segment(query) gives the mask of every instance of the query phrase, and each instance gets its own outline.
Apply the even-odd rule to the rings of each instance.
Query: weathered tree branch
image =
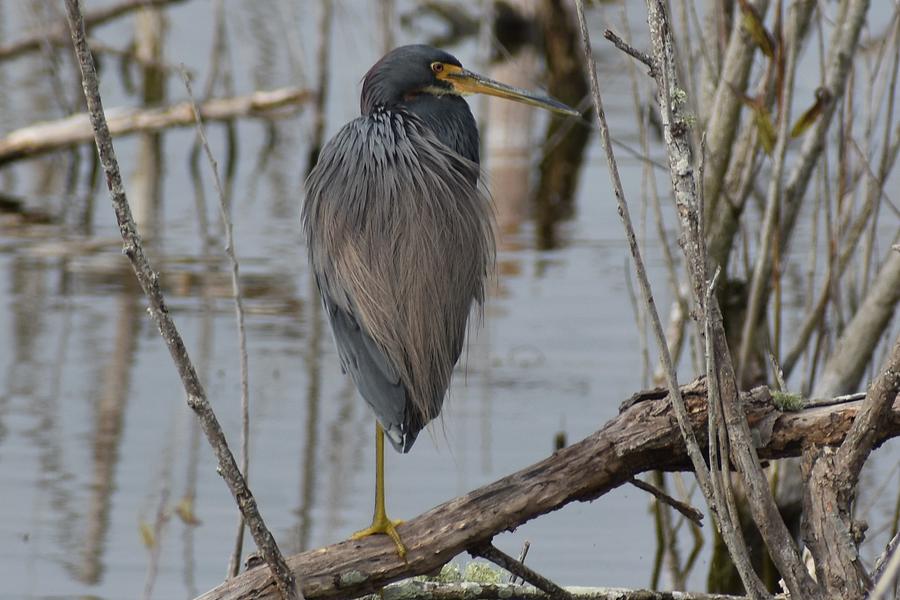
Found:
[[[702,527],[703,513],[689,504],[677,500],[666,493],[658,487],[636,478],[631,478],[628,482],[636,487],[651,494],[660,502],[674,509],[698,527]]]
[[[710,218],[719,210],[718,205],[721,188],[729,162],[738,125],[740,121],[739,116],[742,107],[740,97],[734,93],[734,89],[742,90],[746,88],[756,47],[751,37],[740,25],[740,15],[736,14],[734,18],[735,23],[722,66],[722,71],[718,78],[714,99],[709,111],[710,118],[706,125],[706,133],[709,161],[703,179],[704,195],[708,201],[704,217],[706,223],[710,225]],[[768,0],[756,0],[752,4],[759,14],[764,15],[768,7]]]
[[[703,234],[702,195],[698,196],[698,186],[694,176],[689,130],[683,114],[683,104],[673,102],[672,97],[678,89],[671,27],[664,2],[660,0],[647,0],[648,22],[654,61],[660,72],[657,82],[657,95],[663,127],[677,212],[681,227],[681,242],[686,258],[695,300],[704,310],[709,321],[715,377],[711,384],[718,387],[730,451],[730,459],[737,467],[749,501],[750,511],[773,560],[792,595],[810,599],[819,598],[815,583],[806,571],[794,542],[780,514],[770,491],[768,481],[762,471],[746,420],[718,304],[714,295],[707,306],[703,307],[707,284],[705,240]],[[754,597],[762,595],[760,589],[749,590]],[[749,582],[742,572],[745,587]]]
[[[497,535],[573,501],[592,501],[642,472],[653,469],[691,470],[690,462],[665,389],[658,389],[636,395],[626,403],[622,413],[593,435],[558,452],[540,462],[437,507],[398,528],[409,550],[405,562],[400,560],[391,541],[380,536],[348,541],[289,557],[287,561],[294,573],[303,573],[303,593],[309,598],[349,598],[371,592],[400,579],[433,571],[467,549],[480,547]],[[743,406],[764,460],[798,455],[804,445],[833,445],[841,442],[863,402],[852,401],[785,414],[774,408],[766,388],[758,388],[744,397]],[[268,569],[252,569],[202,595],[202,600],[274,599],[278,596]],[[706,386],[701,380],[681,388],[695,435],[702,447],[706,440]],[[900,435],[900,396],[892,404],[887,430],[878,431],[878,441]]]
[[[97,75],[86,37],[84,21],[78,0],[66,0],[65,4],[72,41],[81,76],[90,122],[118,224],[124,244],[123,251],[131,263],[137,279],[150,303],[149,310],[169,350],[182,381],[187,397],[187,403],[196,414],[217,458],[219,470],[228,485],[264,559],[274,574],[279,596],[285,600],[303,599],[298,593],[294,574],[287,566],[274,538],[266,526],[257,508],[255,500],[239,470],[180,335],[170,315],[159,285],[159,278],[144,254],[142,245],[125,192],[109,128],[104,114]]]
[[[866,367],[870,362],[873,353],[900,301],[900,253],[889,250],[886,258],[866,296],[859,308],[843,331],[827,361],[825,368],[813,389],[812,397],[827,397],[848,392],[857,386]]]
[[[786,182],[783,193],[783,203],[779,217],[778,246],[782,255],[787,252],[809,180],[825,146],[825,139],[835,113],[839,98],[844,95],[856,48],[869,6],[869,0],[847,0],[842,4],[844,18],[838,20],[832,39],[824,87],[832,100],[825,103],[821,113],[804,140],[802,148]],[[769,288],[775,257],[766,245],[758,254],[754,264],[746,321],[753,324],[762,313],[765,303],[763,299]],[[749,347],[752,335],[752,328],[745,328],[741,346]],[[741,357],[745,356],[748,351],[741,351]]]
[[[11,161],[57,150],[74,145],[93,141],[93,134],[88,113],[80,113],[63,119],[30,125],[12,132],[0,140],[0,165]],[[298,88],[282,88],[268,91],[259,91],[243,96],[210,100],[199,105],[200,118],[206,122],[228,120],[241,117],[272,117],[278,109],[302,104],[314,96],[310,91]],[[159,108],[112,108],[105,112],[111,135],[119,136],[141,132],[151,132],[173,127],[186,127],[194,125],[194,116],[190,101]]]
[[[890,427],[892,406],[896,405],[897,394],[900,389],[900,339],[898,337],[884,369],[869,389],[858,415],[838,449],[811,446],[804,452],[803,470],[809,481],[803,495],[804,519],[804,538],[816,562],[817,577],[824,587],[828,598],[855,600],[864,598],[871,583],[858,554],[858,545],[862,538],[865,528],[853,518],[852,508],[860,471],[882,431]]]
[[[688,422],[689,418],[679,391],[677,376],[664,334],[632,223],[611,142],[590,42],[582,1],[576,0],[576,10],[581,31],[582,45],[588,70],[592,98],[601,139],[606,156],[618,210],[630,251],[644,306],[657,346],[676,418],[692,463],[696,479],[712,513],[717,517],[716,522],[732,555],[747,559],[736,561],[739,568],[742,580],[752,598],[764,598],[765,594],[762,584],[750,567],[745,545],[733,533],[736,529],[730,523],[721,498],[711,480],[711,470],[704,461],[701,451]],[[665,55],[659,51],[654,39],[654,55],[651,64],[655,64],[654,72],[661,89],[668,90],[667,75],[674,84],[674,71],[671,53]],[[694,229],[685,235],[694,249],[703,245],[702,236]],[[659,102],[667,113],[662,119],[664,124],[671,121],[671,111],[669,102]],[[697,203],[693,202],[688,210],[696,214],[694,222],[702,222],[702,209],[696,210]],[[705,280],[705,269],[695,270],[696,281]],[[699,306],[705,307],[701,290],[696,297]],[[701,264],[705,266],[705,258],[700,258]],[[698,250],[693,256],[703,256]],[[673,139],[666,131],[668,141]],[[702,283],[699,290],[706,286]]]

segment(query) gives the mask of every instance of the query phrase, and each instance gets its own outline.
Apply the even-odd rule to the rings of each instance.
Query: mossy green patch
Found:
[[[799,411],[803,408],[805,403],[804,399],[800,394],[796,394],[778,391],[772,391],[771,393],[773,402],[778,409],[782,411],[793,412]]]

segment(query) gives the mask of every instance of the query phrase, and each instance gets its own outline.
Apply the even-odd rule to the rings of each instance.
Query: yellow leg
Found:
[[[376,420],[376,486],[374,515],[372,525],[365,529],[354,533],[351,537],[356,540],[375,534],[387,534],[394,542],[401,560],[405,557],[407,551],[395,527],[401,524],[401,520],[393,521],[387,517],[384,498],[384,433],[380,424]]]

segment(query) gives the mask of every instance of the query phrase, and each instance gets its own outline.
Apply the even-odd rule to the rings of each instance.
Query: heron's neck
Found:
[[[473,116],[466,101],[460,96],[449,94],[438,96],[426,93],[422,93],[401,103],[400,107],[418,116],[441,141],[460,155],[476,163],[479,163],[479,137],[477,127]]]

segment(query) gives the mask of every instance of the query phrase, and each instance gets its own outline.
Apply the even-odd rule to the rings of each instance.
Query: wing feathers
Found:
[[[401,432],[400,449],[407,450],[421,428],[439,414],[455,363],[459,357],[472,304],[484,301],[484,282],[494,257],[492,222],[487,197],[477,186],[477,165],[457,155],[439,141],[414,115],[381,111],[347,124],[324,149],[307,183],[307,197],[302,213],[311,259],[345,367],[387,431],[399,420]]]

